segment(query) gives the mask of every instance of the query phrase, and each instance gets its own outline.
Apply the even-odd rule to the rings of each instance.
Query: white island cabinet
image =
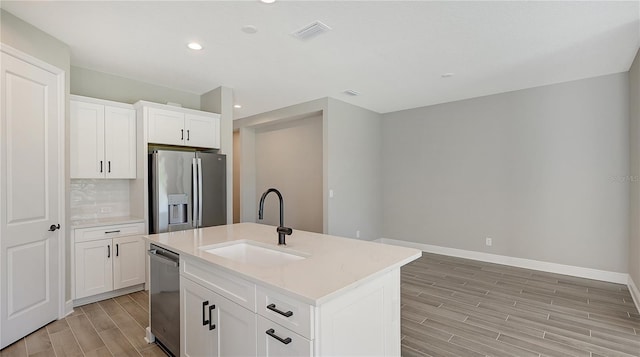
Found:
[[[180,254],[181,356],[395,356],[400,356],[400,267],[421,256],[420,250],[392,246],[294,230],[285,247],[278,246],[275,227],[251,223],[230,225],[152,235],[146,238],[151,243],[159,245]],[[251,256],[255,250],[263,253]]]

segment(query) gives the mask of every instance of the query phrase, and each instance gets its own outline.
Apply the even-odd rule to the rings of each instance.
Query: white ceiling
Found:
[[[256,0],[240,1],[126,1],[122,2],[68,1],[3,1],[0,7],[70,45],[72,65],[200,94],[220,86],[233,88],[236,103],[243,104],[243,109],[235,109],[234,117],[239,118],[318,98],[329,96],[382,113],[607,74],[627,71],[640,44],[640,1],[548,2],[518,1],[497,2],[355,1],[279,1],[273,4],[264,4]],[[302,42],[289,34],[315,20],[320,20],[334,29],[316,38]],[[205,49],[197,53],[187,49],[186,44],[194,39],[202,43]],[[250,35],[240,31],[243,25],[255,25],[259,32]],[[353,98],[341,92],[349,88],[362,93]],[[453,77],[441,78],[447,72],[456,73]]]

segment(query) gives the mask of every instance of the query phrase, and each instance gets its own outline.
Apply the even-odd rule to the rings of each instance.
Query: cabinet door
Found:
[[[186,136],[184,125],[184,114],[155,108],[148,108],[148,142],[150,143],[174,145],[184,145],[184,140]]]
[[[113,286],[116,290],[122,288],[146,282],[145,281],[145,246],[144,242],[140,236],[127,236],[125,237],[113,238],[114,259],[113,262]]]
[[[256,314],[237,304],[213,292],[215,299],[216,308],[212,310],[212,318],[215,322],[218,330],[217,337],[218,337],[217,344],[218,350],[216,355],[223,356],[256,356],[257,349],[256,342]]]
[[[75,255],[76,299],[101,293],[113,290],[112,267],[113,250],[111,238],[100,240],[78,243],[75,244]]]
[[[313,346],[311,341],[295,333],[290,330],[263,317],[258,314],[257,330],[258,336],[257,340],[258,356],[288,356],[295,357],[312,356]]]
[[[104,150],[104,106],[96,104],[73,101],[70,102],[71,113],[70,120],[70,178],[104,178],[105,173]]]
[[[186,357],[218,356],[217,351],[218,329],[209,318],[215,314],[209,312],[209,308],[215,304],[213,300],[213,292],[187,279],[181,277],[180,282],[180,300],[181,304],[180,319],[180,355]]]
[[[135,110],[115,107],[105,106],[104,113],[105,117],[104,121],[106,174],[106,178],[123,179],[131,179],[136,178],[136,115]]]
[[[220,142],[219,119],[215,118],[188,114],[185,117],[186,134],[185,139],[185,145],[189,146],[205,148],[220,148]]]

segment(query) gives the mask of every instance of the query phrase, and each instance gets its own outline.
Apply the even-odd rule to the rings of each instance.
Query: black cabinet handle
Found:
[[[214,321],[213,320],[212,315],[212,310],[216,309],[215,308],[215,304],[212,304],[209,308],[209,330],[211,330],[215,329],[216,325],[211,323]]]
[[[120,230],[115,230],[111,231],[105,231],[105,234],[118,233],[120,233]]]
[[[110,245],[107,246],[108,250],[108,253],[107,258],[110,258],[111,256],[111,254]]]
[[[291,311],[284,312],[278,309],[277,309],[275,304],[271,304],[267,306],[268,309],[282,315],[286,317],[291,317],[293,314],[293,312]]]
[[[187,141],[191,140],[190,139],[190,135],[188,134],[190,134],[190,130],[187,130]]]
[[[288,344],[292,342],[291,338],[288,337],[283,339],[275,334],[275,330],[274,329],[270,329],[266,331],[266,334],[276,339],[284,344]]]
[[[209,319],[206,318],[206,307],[209,303],[209,301],[204,301],[202,305],[202,312],[203,326],[205,326],[210,323]],[[209,316],[210,318],[210,315]]]
[[[103,162],[101,159],[100,164],[100,173],[104,172],[103,171]]]
[[[116,257],[120,256],[119,255],[119,244],[116,244]]]
[[[111,168],[110,159],[108,162],[108,173],[112,172],[111,171]]]
[[[53,224],[49,227],[49,231],[51,231],[52,232],[58,230],[56,229],[60,229],[60,224],[54,225]]]
[[[181,129],[181,140],[184,140],[184,129]]]

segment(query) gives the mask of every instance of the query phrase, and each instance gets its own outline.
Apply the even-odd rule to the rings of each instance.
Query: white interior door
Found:
[[[49,231],[50,226],[62,223],[63,214],[60,175],[64,163],[60,148],[63,141],[64,115],[62,110],[64,106],[60,96],[64,95],[60,81],[62,74],[57,75],[38,66],[7,53],[6,47],[2,47],[0,67],[1,114],[0,125],[0,335],[0,349],[59,317],[60,301],[60,270],[61,266],[59,246],[63,235],[60,230]]]

